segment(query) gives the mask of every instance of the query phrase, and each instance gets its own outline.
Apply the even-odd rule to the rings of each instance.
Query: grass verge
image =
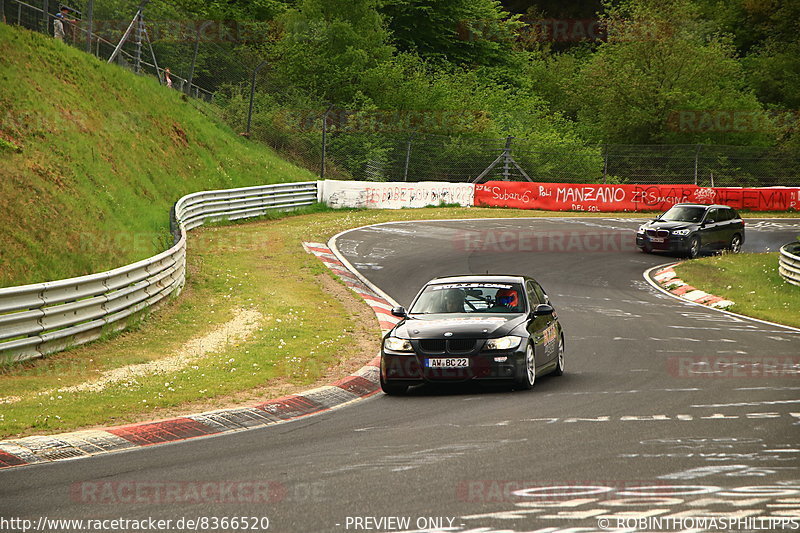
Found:
[[[685,262],[675,268],[678,277],[693,286],[715,295],[721,296],[736,303],[728,310],[748,316],[796,327],[800,327],[800,287],[785,283],[778,272],[778,252],[768,253],[727,254],[719,256],[703,258]]]

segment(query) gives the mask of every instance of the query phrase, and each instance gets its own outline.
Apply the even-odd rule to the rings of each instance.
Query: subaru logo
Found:
[[[451,332],[447,332],[443,334],[445,335],[444,336],[446,337],[450,337],[454,334]]]

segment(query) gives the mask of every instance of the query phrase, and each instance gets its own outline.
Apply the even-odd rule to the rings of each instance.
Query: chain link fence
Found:
[[[492,180],[506,180],[544,182],[669,184],[696,184],[702,186],[731,186],[754,187],[800,185],[800,155],[774,148],[708,145],[543,145],[528,139],[417,134],[383,135],[356,133],[334,133],[328,135],[327,167],[333,166],[359,180],[388,181],[423,181],[480,182]]]

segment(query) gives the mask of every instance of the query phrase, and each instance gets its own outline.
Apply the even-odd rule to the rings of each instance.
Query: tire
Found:
[[[564,353],[564,346],[563,335],[559,336],[558,350],[557,361],[555,369],[552,371],[552,375],[557,376],[562,376],[565,370]]]
[[[645,243],[643,246],[639,247],[639,249],[642,253],[646,253],[647,254],[652,253],[652,248],[649,243]]]
[[[380,381],[380,385],[383,392],[388,395],[393,396],[399,396],[404,395],[407,391],[409,386],[405,384],[401,383],[389,383],[385,382],[381,374]]]
[[[696,258],[699,254],[700,250],[700,240],[698,236],[694,236],[690,239],[688,248],[686,254],[688,258],[692,259]]]
[[[532,389],[535,383],[536,376],[535,353],[533,346],[529,343],[526,350],[525,366],[523,375],[518,377],[516,381],[516,388],[523,390],[528,390]]]
[[[742,241],[741,235],[737,233],[738,234],[734,234],[729,244],[728,249],[733,253],[741,253]]]

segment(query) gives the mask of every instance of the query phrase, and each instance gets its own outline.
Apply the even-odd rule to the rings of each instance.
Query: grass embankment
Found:
[[[548,212],[497,209],[431,208],[395,211],[326,211],[229,226],[214,226],[189,233],[188,278],[183,294],[131,331],[106,340],[0,370],[0,438],[128,422],[243,403],[261,401],[335,380],[362,366],[379,351],[379,327],[370,309],[333,278],[317,258],[302,251],[301,241],[326,242],[330,236],[345,229],[392,220],[553,216]],[[225,327],[247,313],[251,318],[248,330],[239,335]],[[138,372],[134,365],[162,362],[164,367]],[[227,337],[208,351],[209,336],[221,336]],[[106,379],[113,370],[124,369],[121,380]],[[107,381],[101,389],[92,389],[98,380]],[[562,216],[585,216],[579,213],[566,213]]]
[[[199,190],[313,179],[310,173],[284,161],[268,148],[243,140],[217,118],[213,107],[161,86],[151,78],[140,77],[42,35],[0,24],[0,219],[0,287],[64,278],[106,270],[162,252],[170,243],[169,208],[182,195]]]
[[[791,326],[800,327],[800,288],[784,282],[778,271],[778,252],[753,254],[730,254],[687,261],[675,268],[678,277],[693,286],[735,302],[729,310],[745,315]]]

